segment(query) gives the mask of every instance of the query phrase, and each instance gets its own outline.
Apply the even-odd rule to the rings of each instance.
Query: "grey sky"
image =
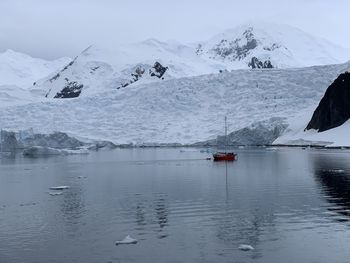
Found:
[[[250,20],[261,20],[288,24],[296,26],[305,31],[325,38],[345,47],[350,47],[350,36],[347,29],[349,20],[350,0],[296,0],[292,1],[276,0],[170,0],[46,0],[0,0],[0,52],[8,48],[27,53],[34,56],[48,58],[55,58],[63,56],[73,56],[91,44],[102,44],[127,43],[154,37],[161,40],[174,39],[184,42],[190,42],[206,39],[219,32]]]

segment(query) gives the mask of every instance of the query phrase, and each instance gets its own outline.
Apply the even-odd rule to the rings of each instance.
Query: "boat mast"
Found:
[[[225,154],[227,151],[227,116],[225,116]]]

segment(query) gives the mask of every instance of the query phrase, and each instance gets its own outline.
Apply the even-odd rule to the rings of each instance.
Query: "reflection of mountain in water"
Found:
[[[335,212],[343,216],[350,217],[350,167],[349,160],[340,155],[330,158],[330,155],[319,155],[314,157],[313,163],[314,165],[314,173],[316,180],[320,183],[322,191],[325,195],[328,202],[334,206],[329,207],[328,210]],[[349,221],[349,218],[337,218],[337,221]]]

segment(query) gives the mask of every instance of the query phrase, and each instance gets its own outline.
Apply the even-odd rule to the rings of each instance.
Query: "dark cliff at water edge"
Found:
[[[337,79],[329,86],[324,96],[321,100],[312,117],[305,130],[315,129],[321,132],[340,126],[348,120],[350,119],[350,75],[349,71],[339,75]]]

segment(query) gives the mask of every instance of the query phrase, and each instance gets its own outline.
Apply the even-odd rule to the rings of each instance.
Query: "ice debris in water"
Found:
[[[129,236],[131,235],[127,235],[123,240],[117,241],[116,240],[116,245],[129,244],[137,244],[138,241],[135,239],[131,237]]]
[[[64,193],[62,192],[49,192],[49,195],[54,196],[62,195]]]
[[[255,249],[250,245],[242,244],[240,245],[239,245],[238,249],[244,251],[250,251]]]
[[[55,187],[51,187],[48,189],[53,190],[63,190],[71,188],[68,186],[57,186]]]

